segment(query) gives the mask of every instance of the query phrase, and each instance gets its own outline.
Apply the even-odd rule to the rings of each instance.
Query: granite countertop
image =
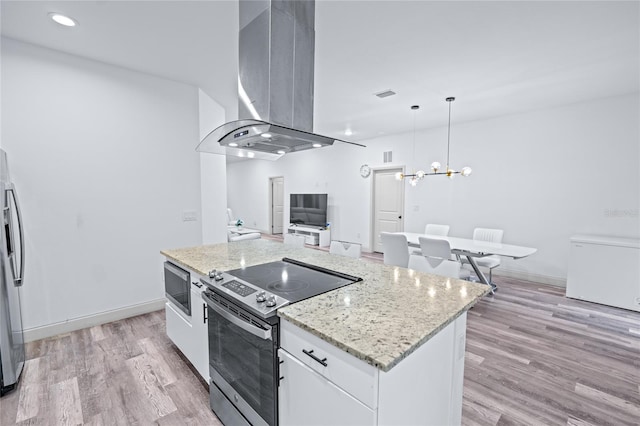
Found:
[[[490,291],[486,285],[417,272],[403,268],[381,264],[363,259],[354,259],[308,248],[292,248],[281,243],[262,239],[161,251],[164,256],[178,264],[205,275],[212,269],[227,270],[269,262],[287,257],[363,278],[361,281],[288,306],[278,310],[278,316],[286,320],[383,371],[388,371],[476,303]]]

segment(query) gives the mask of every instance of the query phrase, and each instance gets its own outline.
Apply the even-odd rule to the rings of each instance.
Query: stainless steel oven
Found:
[[[167,261],[168,262],[164,262],[164,271],[165,293],[167,298],[178,308],[190,316],[191,315],[190,280],[190,273]]]
[[[278,338],[278,321],[276,316],[268,320],[261,319],[214,292],[205,291],[202,296],[208,306],[208,325],[210,374],[211,380],[210,391],[211,405],[222,422],[228,425],[250,424],[255,426],[262,425],[277,425],[277,384],[276,379],[278,370],[277,351],[279,345]]]

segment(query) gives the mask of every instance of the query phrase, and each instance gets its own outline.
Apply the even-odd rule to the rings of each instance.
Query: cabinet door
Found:
[[[201,296],[201,291],[192,284],[191,293],[192,318],[193,348],[193,359],[189,359],[203,378],[208,382],[209,380],[208,355],[208,330],[206,320],[206,305]]]
[[[305,425],[328,425],[332,424],[349,425],[375,425],[375,413],[350,395],[285,351],[281,349],[278,352],[281,363],[280,368],[279,403],[279,424],[283,426],[292,425],[300,426]]]

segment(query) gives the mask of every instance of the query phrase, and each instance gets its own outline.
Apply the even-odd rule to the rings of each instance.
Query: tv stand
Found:
[[[288,228],[288,233],[290,234],[303,235],[305,238],[305,244],[316,245],[320,247],[328,247],[330,244],[330,230],[311,227],[307,226],[290,224]]]

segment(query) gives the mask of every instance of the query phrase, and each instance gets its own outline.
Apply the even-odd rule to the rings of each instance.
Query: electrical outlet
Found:
[[[193,221],[197,221],[197,212],[195,211],[183,211],[182,214],[182,218],[183,222]]]

